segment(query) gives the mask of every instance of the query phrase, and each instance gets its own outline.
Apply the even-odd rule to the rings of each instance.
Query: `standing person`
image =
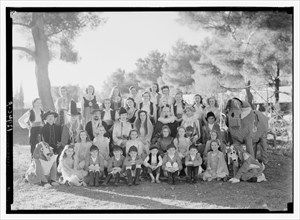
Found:
[[[85,126],[91,119],[91,113],[94,108],[96,108],[97,102],[95,94],[95,90],[94,86],[90,85],[86,88],[86,94],[83,96],[81,104],[82,114],[82,119],[84,128]]]
[[[69,97],[67,88],[66,86],[62,86],[60,89],[60,95],[61,97],[57,99],[56,104],[56,110],[58,114],[58,118],[56,122],[56,124],[60,125],[62,128],[69,120],[68,114],[67,114],[69,110],[70,102],[71,101]]]
[[[117,112],[119,112],[120,109],[123,105],[124,107],[123,98],[121,96],[121,94],[119,88],[116,86],[112,88],[110,96],[111,106],[111,108]]]
[[[138,107],[140,105],[138,104],[142,101],[138,91],[135,86],[130,86],[129,89],[129,95],[128,97],[132,98]]]
[[[111,135],[108,132],[108,126],[101,118],[101,111],[100,109],[96,107],[91,113],[92,117],[91,116],[91,121],[90,121],[86,124],[85,129],[86,130],[90,140],[93,141],[97,131],[100,126],[103,126],[105,130],[105,136],[108,137]]]
[[[203,99],[201,95],[197,94],[194,97],[194,105],[193,103],[192,108],[193,106],[196,112],[195,113],[197,117],[201,124],[202,124],[202,123],[204,116],[204,112],[205,114],[204,110],[205,106],[203,104]]]
[[[203,117],[205,123],[207,124],[207,119],[206,121],[207,115],[209,112],[213,112],[215,116],[217,124],[218,123],[220,122],[220,111],[219,106],[215,97],[213,96],[207,99],[207,104],[209,104],[205,107],[204,112],[205,113],[204,118]]]
[[[46,121],[45,125],[42,127],[41,132],[42,137],[44,141],[50,145],[53,149],[54,154],[57,154],[59,159],[61,151],[62,153],[63,147],[61,144],[61,126],[56,124],[55,123],[56,118],[57,120],[58,115],[56,112],[49,110],[43,116],[43,120]]]
[[[129,186],[134,185],[139,185],[139,178],[141,171],[141,165],[143,164],[143,160],[138,155],[138,150],[135,146],[131,146],[129,149],[129,151],[124,161],[123,166],[126,171],[126,173],[128,180],[128,184]],[[134,175],[134,180],[133,178]]]
[[[159,92],[159,85],[156,83],[152,83],[150,90],[150,95],[151,99],[150,100],[156,107],[156,114],[155,123],[157,120],[158,116],[159,106],[161,95]]]
[[[107,125],[107,130],[110,131],[116,119],[118,119],[119,116],[117,112],[111,108],[111,100],[109,99],[104,99],[103,104],[102,103],[103,110],[101,110],[101,120],[105,122]]]
[[[156,180],[156,183],[160,183],[159,176],[160,178],[160,169],[162,165],[162,158],[158,152],[158,148],[156,145],[152,145],[150,148],[150,154],[145,158],[144,162],[145,166],[147,169],[147,173],[150,175],[151,179],[151,183],[155,183]]]
[[[42,122],[43,117],[43,113],[41,99],[37,98],[33,100],[32,105],[32,109],[29,110],[22,115],[18,120],[19,125],[23,128],[27,128],[29,131],[29,142],[31,146],[30,152],[32,157],[34,150],[37,143],[41,141],[41,132],[43,125],[43,120]]]
[[[139,137],[139,138],[143,144],[144,148],[145,150],[146,148],[147,154],[149,151],[149,147],[151,142],[151,138],[153,133],[153,126],[148,116],[146,111],[142,110],[141,109],[138,113],[138,117],[136,119],[134,123],[134,128],[138,131]]]
[[[122,106],[119,113],[120,114],[120,118],[114,124],[112,133],[113,143],[115,145],[116,145],[120,146],[123,150],[124,156],[125,154],[125,149],[126,143],[129,137],[129,134],[132,128],[132,124],[127,121],[127,112]]]
[[[198,179],[198,175],[200,171],[201,174],[202,168],[201,169],[202,160],[201,156],[198,152],[196,145],[192,144],[189,148],[189,152],[187,156],[185,158],[185,165],[187,168],[187,182],[190,183],[196,183]]]
[[[220,148],[218,141],[214,140],[212,140],[210,148],[211,146],[212,151],[209,151],[207,155],[207,166],[206,170],[203,174],[203,180],[206,181],[210,181],[214,179],[220,180],[227,177],[229,174],[228,168],[226,163],[224,157],[223,153],[220,151],[219,146]]]
[[[138,109],[136,108],[136,104],[134,99],[130,97],[128,99],[127,97],[125,109],[126,109],[128,115],[127,118],[130,123],[133,124],[136,118],[136,116]]]
[[[166,103],[167,104],[171,106],[173,105],[175,100],[174,101],[174,97],[170,96],[170,91],[169,86],[165,85],[161,87],[162,95],[160,101],[159,107],[160,105],[160,107],[163,106],[163,99]]]
[[[139,109],[142,110],[146,111],[149,116],[150,119],[153,125],[155,123],[156,113],[156,107],[150,100],[150,92],[147,91],[143,93],[142,97],[142,101],[139,105]]]
[[[182,92],[177,92],[175,96],[175,103],[173,105],[173,112],[175,117],[176,117],[179,124],[180,126],[182,119],[182,118],[186,105],[186,104],[183,99],[183,95]]]
[[[80,171],[84,169],[85,168],[85,164],[86,158],[89,153],[89,150],[92,144],[92,143],[89,138],[87,132],[83,130],[81,130],[78,135],[77,139],[77,143],[75,143],[74,152],[75,152],[74,159],[74,165],[75,169]]]
[[[78,112],[76,102],[72,100],[71,99],[70,110],[68,114],[71,116],[70,122],[69,122],[63,127],[61,140],[62,144],[62,146],[64,146],[68,144],[75,144],[77,136],[78,136],[80,130],[83,130],[83,127],[80,122],[80,112]]]

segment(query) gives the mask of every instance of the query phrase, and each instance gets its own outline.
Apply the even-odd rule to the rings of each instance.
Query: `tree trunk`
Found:
[[[279,80],[280,72],[280,68],[278,62],[277,65],[277,72],[276,77],[274,81],[275,81],[275,93],[274,91],[275,99],[275,103],[278,103],[279,101],[279,93],[280,79]]]
[[[43,13],[32,13],[32,33],[34,41],[35,47],[35,72],[37,81],[39,96],[41,99],[43,106],[44,111],[50,110],[55,110],[53,101],[51,93],[51,86],[48,74],[48,66],[50,58],[49,57],[49,51],[47,43],[47,37],[45,36],[44,29]]]
[[[247,98],[248,103],[250,104],[252,109],[254,109],[253,102],[253,95],[250,90],[251,86],[250,88],[251,81],[249,80],[247,84],[249,86],[244,90],[246,90]]]

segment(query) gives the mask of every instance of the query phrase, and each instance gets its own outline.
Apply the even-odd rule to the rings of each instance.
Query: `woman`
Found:
[[[81,104],[82,114],[83,125],[85,128],[85,126],[91,119],[91,114],[92,110],[96,107],[97,103],[96,97],[95,94],[95,88],[91,85],[89,85],[86,90],[86,93],[83,97]]]
[[[111,100],[107,98],[108,99],[104,99],[102,106],[101,115],[101,120],[104,121],[107,125],[107,130],[111,130],[112,127],[116,119],[118,119],[119,115],[116,112],[116,111],[111,108]]]
[[[43,113],[41,99],[37,98],[33,100],[32,105],[32,109],[31,109],[26,112],[19,118],[18,122],[22,129],[23,128],[27,128],[29,131],[29,142],[31,146],[31,155],[33,155],[34,150],[37,143],[41,141],[41,132],[43,125]]]
[[[201,95],[197,94],[194,97],[194,102],[193,106],[196,112],[197,117],[200,121],[201,122],[203,121],[204,115],[204,110],[205,106],[203,104],[203,99]]]
[[[116,111],[119,112],[120,108],[124,105],[119,88],[116,85],[112,90],[110,95],[111,105],[112,105],[111,108]]]
[[[139,105],[139,109],[142,110],[146,111],[147,112],[152,123],[153,124],[155,123],[156,119],[156,107],[150,100],[150,92],[147,91],[143,93],[142,97],[142,101]]]
[[[127,118],[130,123],[133,124],[136,119],[137,110],[136,105],[136,104],[133,98],[129,97],[128,99],[127,97],[126,104],[126,110],[128,115]]]
[[[56,122],[59,125],[64,126],[69,120],[68,114],[70,102],[70,97],[69,99],[68,94],[67,87],[63,86],[60,89],[60,93],[61,97],[56,101],[56,109],[58,114],[58,118]]]

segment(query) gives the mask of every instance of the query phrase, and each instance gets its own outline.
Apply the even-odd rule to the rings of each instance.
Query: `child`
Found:
[[[138,156],[142,158],[142,159],[146,157],[147,153],[148,152],[144,149],[143,144],[138,137],[138,131],[136,129],[132,129],[129,134],[129,139],[126,143],[126,149],[125,147],[126,156],[129,152],[129,150],[131,146],[136,146],[138,151]]]
[[[94,186],[98,187],[100,178],[101,177],[104,170],[104,161],[103,157],[99,154],[99,150],[97,146],[93,145],[92,145],[90,149],[90,154],[87,158],[86,160],[85,169],[86,170],[88,171],[88,177],[86,180],[86,181],[89,185],[90,186]]]
[[[128,180],[128,185],[130,186],[134,184],[135,185],[139,185],[139,178],[141,170],[141,166],[143,162],[143,161],[138,155],[138,148],[137,150],[136,146],[131,146],[129,150],[129,152],[124,161],[123,166],[126,171],[126,173]],[[135,177],[133,181],[132,175],[133,177],[135,173]]]
[[[226,177],[229,173],[226,162],[225,161],[223,153],[220,151],[219,150],[219,143],[217,140],[213,140],[212,139],[210,148],[211,146],[212,151],[208,152],[207,157],[207,166],[206,170],[203,175],[203,180],[212,181],[210,180],[217,179],[217,181],[218,181]]]
[[[212,112],[208,112],[206,117],[207,123],[204,127],[203,125],[203,143],[206,144],[209,139],[210,141],[211,137],[210,135],[212,130],[214,130],[218,132],[218,137],[221,137],[220,132],[220,128],[218,124],[216,122],[216,117],[214,113]]]
[[[188,105],[187,105],[185,109],[184,113],[182,117],[182,121],[181,126],[185,127],[183,128],[192,127],[193,129],[192,135],[193,139],[192,143],[193,142],[194,143],[199,139],[201,138],[201,127],[200,122],[198,119],[197,115],[195,114],[195,110],[192,106]]]
[[[167,172],[168,178],[168,183],[174,185],[176,181],[177,177],[179,173],[182,168],[182,165],[180,157],[176,153],[176,148],[173,143],[172,143],[168,145],[167,149],[167,153],[163,158],[163,162],[162,167],[163,171]]]
[[[108,167],[109,155],[109,147],[110,139],[104,136],[106,132],[105,128],[102,126],[100,126],[97,130],[96,134],[98,135],[93,139],[93,144],[98,147],[99,151],[99,152],[104,159],[104,168],[106,168]]]
[[[189,148],[189,153],[185,158],[185,164],[187,168],[187,182],[190,183],[196,183],[198,178],[198,174],[201,173],[202,169],[201,167],[202,161],[201,155],[198,152],[197,148],[195,144],[192,144]]]
[[[226,154],[226,146],[222,143],[221,142],[219,138],[218,137],[218,132],[214,130],[213,129],[210,133],[211,139],[207,141],[203,154],[203,159],[206,164],[207,160],[207,154],[210,149],[211,143],[213,140],[217,140],[220,146],[222,153],[223,151],[224,157]]]
[[[173,142],[173,138],[171,136],[171,132],[170,128],[166,125],[165,124],[162,128],[161,133],[161,137],[158,139],[157,144],[159,152],[160,155],[164,156],[164,155],[167,151],[167,146],[171,144]]]
[[[215,117],[215,120],[218,124],[220,121],[220,109],[217,101],[215,97],[214,96],[207,98],[207,105],[204,110],[204,116],[207,116],[203,118],[205,123],[207,124],[208,113],[210,112],[214,113]]]
[[[159,177],[160,175],[160,169],[162,165],[162,158],[158,152],[158,148],[156,145],[152,145],[150,149],[150,154],[145,158],[144,163],[147,168],[147,172],[148,172],[151,178],[151,183],[155,183],[156,180],[156,183],[160,183]],[[155,174],[155,179],[154,177]]]
[[[240,182],[240,178],[243,181],[254,182],[258,182],[267,181],[263,172],[265,168],[264,164],[260,164],[257,160],[253,158],[253,156],[246,151],[246,147],[244,148],[241,147],[240,151],[242,155],[243,162],[237,173],[234,177],[229,180],[230,182],[235,183]]]
[[[115,179],[114,186],[118,186],[119,185],[120,175],[125,157],[121,154],[123,154],[122,148],[121,148],[118,146],[114,146],[113,151],[114,156],[109,159],[108,163],[108,167],[107,169],[108,175],[105,180],[103,184],[102,185],[106,187],[112,177],[116,178]]]
[[[66,184],[66,183],[71,186],[73,185],[78,186],[82,186],[80,185],[86,186],[85,181],[84,183],[83,179],[87,174],[87,172],[83,170],[79,170],[75,169],[74,164],[74,153],[75,155],[74,149],[74,145],[66,145],[63,150],[60,157],[60,162],[58,168],[58,172],[60,172],[63,174],[60,178],[60,183],[62,184]]]
[[[90,148],[92,144],[90,141],[90,140],[86,131],[82,130],[81,130],[78,135],[77,142],[75,145],[74,150],[75,153],[74,160],[75,169],[79,170],[83,170],[85,166],[85,164],[86,158],[89,153]]]

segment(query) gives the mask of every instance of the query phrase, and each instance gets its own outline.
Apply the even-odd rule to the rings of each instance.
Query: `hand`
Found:
[[[229,179],[228,181],[233,183],[237,183],[241,181],[239,179],[232,177],[234,178]]]

